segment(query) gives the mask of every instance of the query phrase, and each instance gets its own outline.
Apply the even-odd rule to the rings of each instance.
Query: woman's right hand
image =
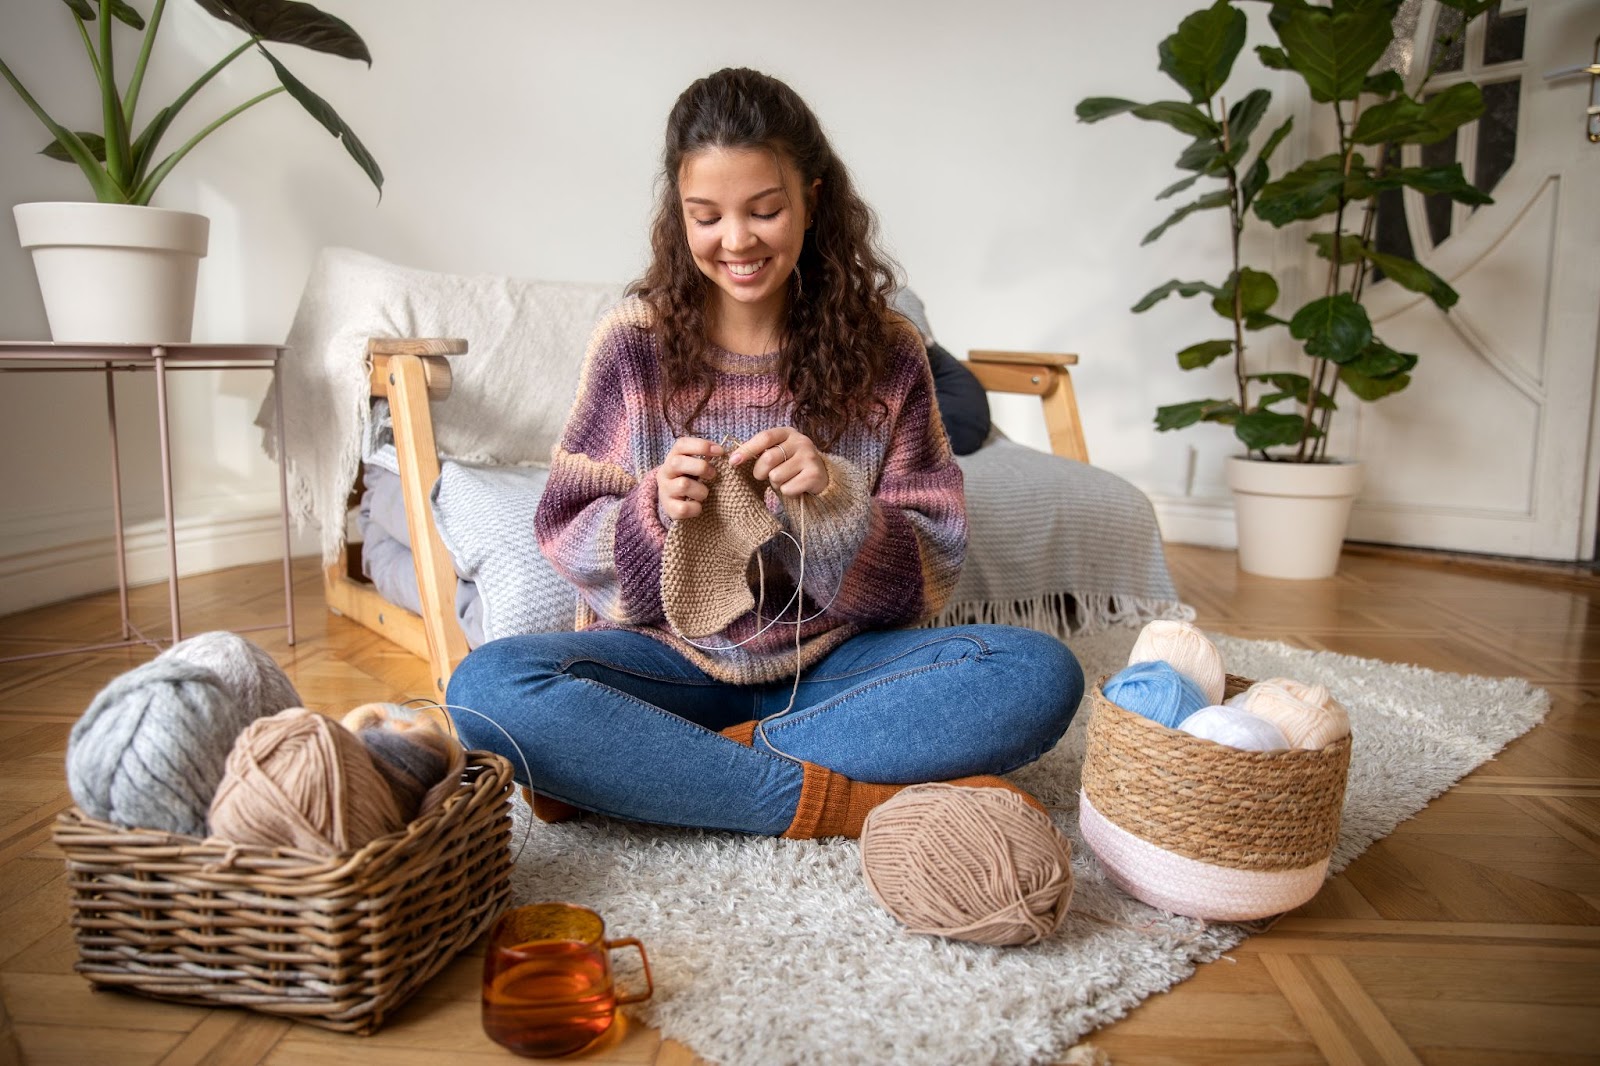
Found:
[[[658,493],[658,509],[665,518],[676,521],[697,517],[702,513],[703,503],[709,495],[708,485],[717,475],[708,457],[723,455],[725,450],[718,444],[698,437],[683,437],[675,441],[666,458],[655,470]]]

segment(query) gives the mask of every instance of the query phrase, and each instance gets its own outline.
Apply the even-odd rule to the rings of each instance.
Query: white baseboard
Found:
[[[1231,498],[1186,497],[1147,493],[1154,507],[1162,538],[1166,542],[1230,549],[1238,548],[1234,506]]]
[[[41,547],[28,547],[0,556],[0,616],[117,587],[114,536],[83,536],[81,526],[74,526],[71,533]],[[178,573],[183,576],[283,558],[283,540],[280,514],[276,510],[186,518],[175,522]],[[124,531],[129,586],[166,581],[168,572],[166,533],[162,521],[129,524]],[[314,553],[318,550],[314,530],[305,536],[291,533],[292,554]]]

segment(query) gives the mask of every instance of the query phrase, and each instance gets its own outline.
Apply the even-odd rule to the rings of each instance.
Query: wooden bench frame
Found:
[[[433,520],[430,494],[441,473],[429,403],[449,396],[453,378],[449,359],[468,353],[466,340],[445,338],[401,339],[375,338],[368,343],[370,397],[388,400],[422,612],[420,616],[383,598],[361,574],[348,545],[324,571],[325,598],[330,610],[365,626],[429,662],[438,698],[442,699],[451,673],[469,650],[455,612],[457,581],[453,563]],[[1088,456],[1069,370],[1079,359],[1071,354],[977,350],[969,352],[968,367],[988,391],[1039,396],[1053,453],[1087,463]]]

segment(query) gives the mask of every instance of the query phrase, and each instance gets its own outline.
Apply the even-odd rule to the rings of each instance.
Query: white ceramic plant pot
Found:
[[[198,265],[208,250],[209,219],[198,214],[152,207],[95,203],[27,203],[14,206],[20,245],[31,252],[54,341],[147,343],[184,342],[191,339]]]
[[[1227,469],[1228,482],[1234,493],[1240,569],[1248,573],[1275,578],[1300,579],[1327,578],[1336,572],[1353,502],[1363,485],[1364,467],[1359,461],[1334,461],[1323,463],[1293,463],[1229,457]]]

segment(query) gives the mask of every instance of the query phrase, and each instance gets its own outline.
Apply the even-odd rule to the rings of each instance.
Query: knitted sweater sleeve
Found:
[[[906,330],[898,343],[887,392],[890,419],[881,466],[873,485],[870,457],[842,447],[826,456],[831,482],[821,494],[804,496],[806,553],[804,585],[808,597],[831,614],[868,628],[911,624],[939,613],[954,589],[966,551],[967,528],[962,479],[938,415],[929,363],[915,335]],[[797,536],[800,518],[796,501],[784,497],[784,524]]]
[[[644,400],[638,375],[630,373],[632,330],[603,322],[590,345],[574,403],[554,452],[548,479],[536,512],[535,529],[540,549],[553,567],[573,585],[601,619],[624,624],[650,624],[665,618],[660,592],[660,571],[666,531],[657,507],[657,492],[652,469],[640,469],[632,428],[640,424],[632,409]]]

